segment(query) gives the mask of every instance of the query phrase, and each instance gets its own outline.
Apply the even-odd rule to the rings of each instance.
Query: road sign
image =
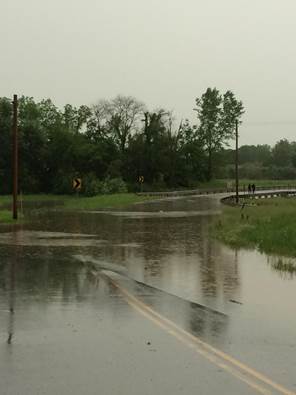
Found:
[[[81,189],[82,183],[82,182],[81,178],[74,178],[73,181],[73,189],[77,191]]]
[[[144,183],[144,176],[139,176],[139,180],[138,178],[139,182],[140,183]]]

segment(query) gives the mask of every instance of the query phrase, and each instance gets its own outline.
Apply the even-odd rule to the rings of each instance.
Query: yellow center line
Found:
[[[201,355],[208,360],[217,366],[224,370],[228,372],[240,380],[244,382],[254,389],[260,393],[264,395],[271,395],[271,392],[253,381],[244,376],[236,370],[232,368],[224,363],[220,362],[215,356],[207,352],[202,350],[195,345],[191,342],[187,341],[183,336],[179,334],[175,331],[169,328],[151,315],[146,312],[135,303],[130,300],[127,300],[128,304],[145,317],[163,329],[183,343],[187,345],[188,347],[192,348]]]
[[[266,384],[280,393],[284,395],[296,395],[296,393],[289,390],[273,381],[268,377],[248,366],[226,353],[214,347],[188,332],[173,322],[166,318],[138,299],[112,279],[108,275],[104,274],[108,281],[122,293],[128,303],[141,314],[152,321],[166,331],[190,347],[194,346],[194,350],[221,368],[227,371],[259,392],[265,395],[270,395],[271,393],[267,388],[261,387],[262,383]],[[250,377],[259,381],[261,385],[251,380]],[[224,362],[219,361],[220,358]],[[243,376],[247,374],[249,377]]]

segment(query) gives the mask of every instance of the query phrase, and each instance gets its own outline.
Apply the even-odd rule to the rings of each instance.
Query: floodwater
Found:
[[[199,196],[138,204],[125,211],[64,212],[55,208],[32,211],[30,223],[16,227],[3,226],[0,231],[0,394],[134,394],[151,393],[190,394],[194,391],[204,394],[255,393],[232,378],[227,379],[208,362],[194,356],[180,344],[135,311],[101,273],[107,270],[115,275],[115,280],[137,298],[185,330],[266,375],[292,391],[296,390],[296,277],[290,269],[295,262],[267,256],[256,251],[233,250],[210,238],[209,230],[220,214],[220,201],[215,197],[203,197]],[[196,368],[203,374],[196,382]]]

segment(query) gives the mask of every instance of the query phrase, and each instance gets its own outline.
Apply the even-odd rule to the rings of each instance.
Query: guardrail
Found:
[[[245,199],[252,199],[256,200],[261,199],[266,199],[280,197],[295,197],[296,195],[296,188],[285,189],[281,188],[282,189],[270,189],[272,190],[264,189],[266,190],[260,192],[250,193],[239,194],[239,198],[241,204]],[[236,204],[236,196],[234,195],[229,195],[231,196],[222,197],[221,202],[227,204],[232,204],[230,205]]]
[[[140,196],[171,197],[183,196],[202,195],[212,194],[227,193],[235,193],[235,188],[211,188],[205,189],[202,188],[198,189],[190,190],[170,191],[150,192],[146,192],[136,193]],[[262,186],[256,187],[256,191],[269,191],[292,190],[296,190],[296,184],[294,185],[286,185]],[[248,193],[247,186],[239,186],[239,192],[246,196]]]

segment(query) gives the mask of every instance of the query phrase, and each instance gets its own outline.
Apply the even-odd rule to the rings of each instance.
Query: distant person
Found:
[[[250,194],[252,190],[251,184],[248,184],[248,193]]]
[[[253,195],[255,192],[255,188],[256,190],[255,184],[252,184],[252,189]]]

